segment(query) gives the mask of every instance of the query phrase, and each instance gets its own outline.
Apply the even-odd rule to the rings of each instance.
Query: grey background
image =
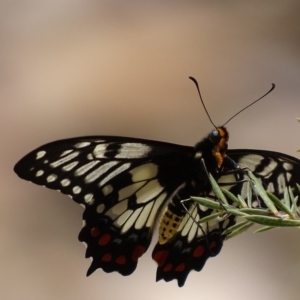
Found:
[[[155,282],[156,263],[151,259],[152,247],[140,260],[136,271],[129,278],[99,271],[86,279],[85,274],[90,262],[84,258],[85,248],[76,240],[81,227],[82,208],[76,205],[67,197],[18,179],[12,170],[16,161],[28,152],[40,145],[53,140],[82,135],[123,135],[193,145],[210,131],[212,127],[199,101],[196,90],[188,76],[192,75],[198,79],[205,102],[213,120],[221,125],[236,112],[266,92],[274,81],[278,85],[273,93],[229,123],[230,148],[252,148],[279,151],[299,157],[294,151],[300,147],[299,126],[295,118],[300,116],[299,104],[300,88],[300,46],[299,33],[300,1],[114,1],[24,0],[20,1],[0,1],[0,129],[1,133],[0,178],[1,189],[0,232],[0,299],[145,299],[298,299],[300,276],[300,233],[298,229],[282,229],[255,235],[250,231],[225,243],[222,252],[215,258],[209,260],[201,273],[192,272],[183,288],[178,288],[176,283]]]

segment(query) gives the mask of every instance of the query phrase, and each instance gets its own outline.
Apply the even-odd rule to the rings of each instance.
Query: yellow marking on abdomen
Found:
[[[179,216],[175,214],[172,212],[167,208],[163,214],[163,215],[160,222],[159,231],[159,244],[164,244],[172,238],[176,233],[178,228],[181,223],[183,216]]]

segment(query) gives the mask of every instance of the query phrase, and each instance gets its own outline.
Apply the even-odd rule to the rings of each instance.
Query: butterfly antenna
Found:
[[[230,122],[228,121],[230,121],[235,117],[240,114],[240,113],[254,104],[266,96],[274,90],[275,86],[274,82],[273,84],[272,82],[272,86],[270,90],[258,99],[253,102],[242,109],[235,114],[225,123],[222,125],[224,126]]]
[[[201,95],[199,87],[197,80],[193,77],[190,76],[189,79],[193,81],[196,86],[196,87],[198,91],[199,96],[203,106],[208,117],[212,125],[216,128],[217,128],[213,121],[212,120],[207,110]]]

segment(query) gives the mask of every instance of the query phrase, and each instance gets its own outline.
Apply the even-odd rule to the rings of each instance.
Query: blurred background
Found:
[[[230,148],[266,149],[282,152],[299,157],[295,151],[300,147],[300,127],[295,118],[300,116],[300,2],[291,0],[243,1],[137,1],[35,0],[9,1],[1,0],[0,5],[0,108],[1,154],[0,182],[1,186],[0,237],[0,299],[142,299],[146,300],[157,299],[298,299],[300,276],[300,233],[298,229],[283,229],[257,234],[249,232],[226,242],[220,254],[207,262],[201,273],[191,272],[183,288],[177,288],[177,282],[155,282],[156,264],[151,258],[152,246],[140,260],[136,271],[129,277],[98,271],[86,279],[85,275],[90,261],[84,258],[85,247],[76,239],[82,225],[82,209],[67,197],[21,180],[13,172],[13,166],[23,155],[44,143],[63,138],[86,135],[117,135],[153,139],[188,145],[193,145],[212,129],[198,97],[196,89],[187,76],[197,77],[208,110],[215,123],[222,124],[239,110],[262,95],[276,82],[276,90],[229,123]]]

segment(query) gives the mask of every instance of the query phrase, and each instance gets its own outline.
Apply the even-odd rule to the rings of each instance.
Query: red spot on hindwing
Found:
[[[116,263],[120,265],[125,265],[127,261],[125,256],[124,255],[120,255],[116,260]]]
[[[169,254],[169,251],[167,250],[162,250],[157,252],[153,255],[153,259],[157,262],[159,266],[162,266],[165,262]]]
[[[104,246],[108,244],[111,239],[111,235],[109,234],[105,234],[99,239],[98,243],[100,246]]]
[[[212,249],[216,247],[217,243],[215,241],[211,241],[209,245],[209,248]]]
[[[101,259],[103,262],[110,262],[112,259],[112,254],[111,253],[107,253],[103,255]]]
[[[146,249],[145,247],[138,245],[134,250],[132,254],[132,259],[133,261],[137,261],[139,257],[140,257],[145,253]]]
[[[204,246],[200,245],[198,246],[197,246],[193,252],[193,257],[198,258],[202,256],[205,252],[205,250]]]
[[[184,263],[182,263],[178,265],[175,269],[175,271],[180,272],[184,271],[184,270],[186,266],[186,264]]]
[[[167,264],[163,269],[163,272],[169,272],[172,268],[172,264],[171,263]]]
[[[95,227],[93,227],[90,232],[90,233],[92,237],[96,237],[99,236],[100,233],[99,228]]]

